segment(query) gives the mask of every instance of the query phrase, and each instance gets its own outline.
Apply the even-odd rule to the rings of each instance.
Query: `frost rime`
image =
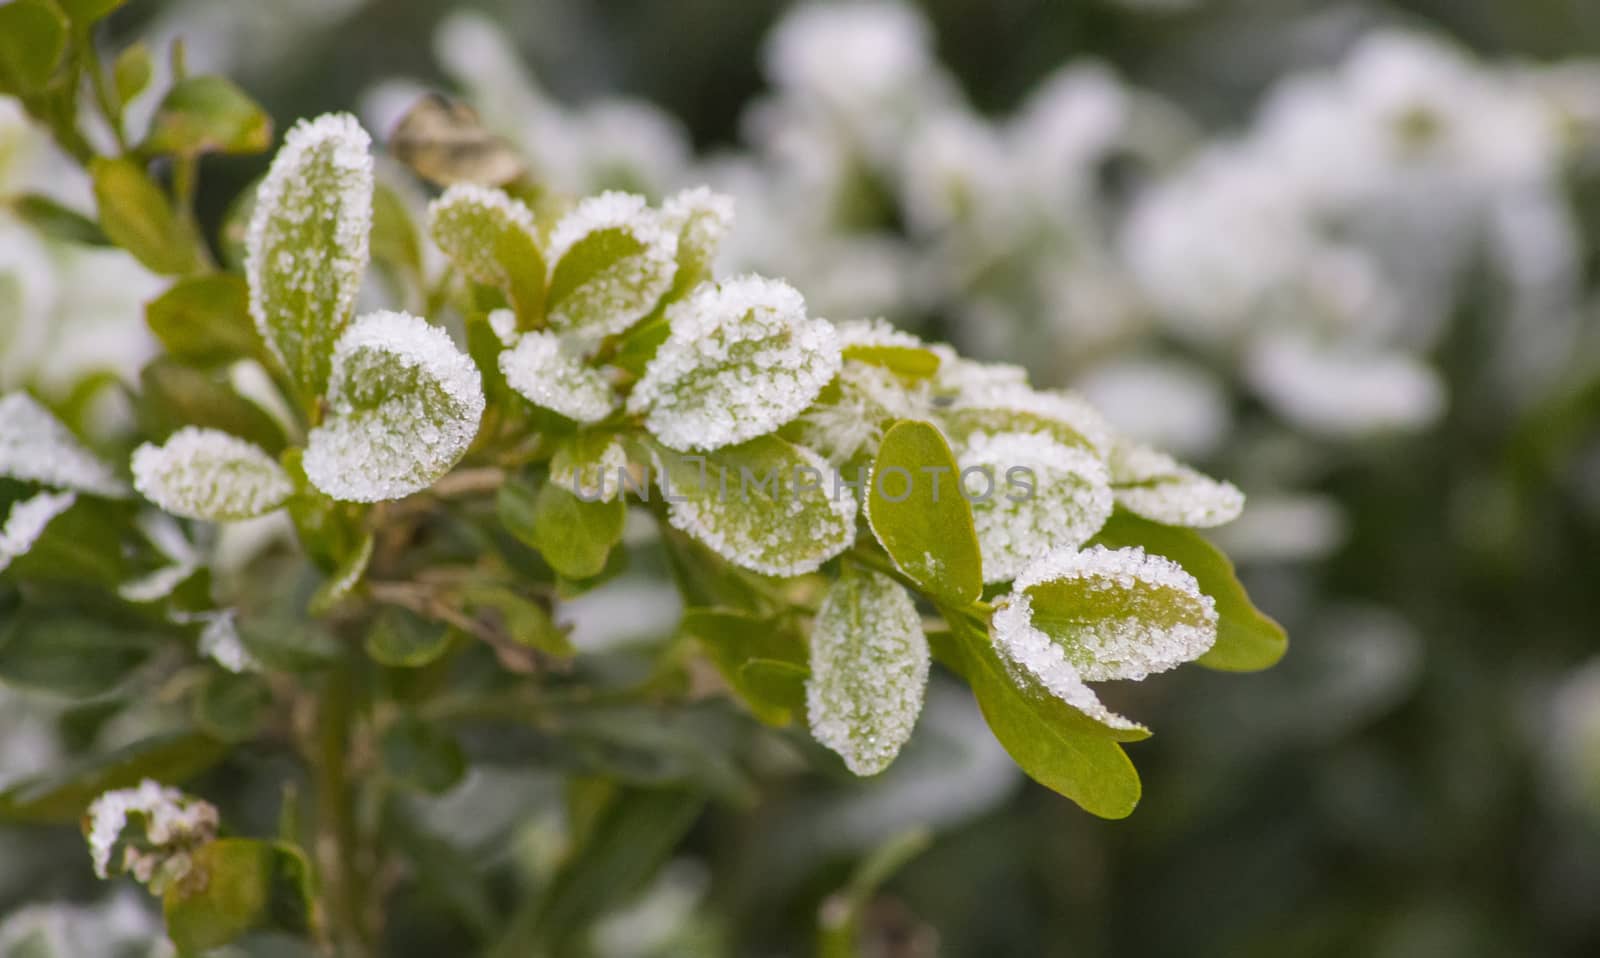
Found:
[[[806,685],[809,726],[817,741],[839,754],[851,771],[860,776],[875,775],[889,766],[911,734],[922,708],[929,675],[930,653],[915,606],[905,589],[889,577],[875,572],[847,573],[832,586],[824,598],[812,630],[810,658],[811,676]]]
[[[129,491],[108,466],[82,445],[72,433],[43,406],[26,393],[17,392],[0,397],[0,476],[112,498],[126,497]]]
[[[497,364],[511,388],[536,405],[553,411],[581,423],[597,422],[607,417],[619,404],[604,374],[586,365],[577,357],[563,354],[561,339],[550,332],[536,331],[522,334],[513,347],[500,353]]]
[[[344,501],[371,502],[400,498],[422,490],[444,475],[465,453],[476,434],[485,404],[480,375],[470,359],[459,351],[444,331],[408,313],[380,312],[361,317],[338,339],[328,391],[331,412],[323,424],[311,432],[303,462],[308,479],[326,494]]]
[[[838,339],[828,321],[807,317],[802,296],[786,283],[748,275],[716,285],[703,285],[688,298],[667,309],[670,332],[628,400],[630,412],[647,412],[646,425],[663,443],[677,450],[713,450],[770,433],[801,414],[841,368]]]
[[[257,517],[280,507],[294,490],[287,474],[266,452],[246,441],[214,429],[186,427],[173,434],[161,447],[145,443],[134,452],[131,462],[135,485],[140,494],[173,515],[204,520],[237,520]]]

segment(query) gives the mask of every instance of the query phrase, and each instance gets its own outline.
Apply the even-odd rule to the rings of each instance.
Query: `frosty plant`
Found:
[[[885,771],[914,733],[934,662],[969,685],[995,736],[1029,776],[1101,817],[1129,815],[1141,788],[1123,746],[1151,733],[1104,702],[1093,683],[1141,679],[1188,662],[1239,672],[1270,666],[1284,651],[1283,633],[1250,605],[1225,559],[1193,530],[1230,521],[1244,504],[1237,489],[1120,437],[1079,397],[1029,385],[1019,368],[973,362],[877,321],[834,322],[809,314],[801,291],[774,277],[717,277],[713,267],[735,212],[726,196],[692,188],[655,203],[619,192],[569,200],[526,180],[449,183],[414,227],[404,183],[379,184],[368,134],[346,114],[297,123],[213,250],[186,210],[199,155],[262,146],[264,116],[218,78],[183,78],[181,64],[146,139],[105,156],[71,141],[95,172],[100,230],[174,281],[145,314],[165,349],[133,399],[144,438],[124,461],[90,449],[48,409],[24,393],[0,398],[5,625],[0,680],[121,709],[147,693],[188,704],[189,721],[101,758],[0,794],[5,816],[44,822],[83,815],[97,874],[129,873],[162,895],[170,935],[184,951],[216,946],[264,926],[307,935],[343,955],[376,949],[395,888],[442,864],[435,848],[406,841],[407,795],[445,793],[460,783],[483,725],[527,726],[549,744],[532,752],[575,776],[572,815],[595,829],[574,835],[554,879],[528,884],[529,902],[506,916],[481,903],[478,933],[536,940],[556,954],[598,914],[591,893],[614,834],[640,828],[670,851],[710,797],[728,797],[758,772],[746,752],[716,752],[718,736],[678,731],[674,716],[709,713],[753,736],[809,728],[814,759],[866,777]],[[684,602],[681,622],[624,668],[615,653],[575,647],[562,624],[564,601],[603,588],[633,565],[670,571]],[[286,756],[304,771],[309,810],[292,775],[277,835],[239,838],[249,823],[173,787],[245,751]],[[63,59],[25,76],[32,54],[0,44],[8,83],[40,81],[24,98],[69,138],[55,101],[73,97],[60,74],[100,68],[73,43],[80,4],[19,0],[0,15],[62,26]],[[427,241],[450,265],[430,272]],[[124,141],[114,96],[105,117]],[[706,713],[708,696],[737,706]]]

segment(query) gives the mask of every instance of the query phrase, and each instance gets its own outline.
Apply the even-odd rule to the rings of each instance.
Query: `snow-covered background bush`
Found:
[[[68,955],[167,953],[162,927],[198,947],[251,931],[221,953],[507,954],[1584,954],[1600,946],[1600,720],[1593,570],[1600,553],[1600,274],[1600,25],[1577,5],[1179,1],[670,4],[15,0],[1,16],[0,153],[0,651],[0,818],[0,951]],[[1027,465],[1043,496],[970,503],[790,496],[744,511],[629,492],[796,465],[841,476]],[[59,61],[12,43],[43,11],[65,24]],[[1235,676],[1276,659],[1275,638],[1209,540],[1295,641],[1271,672]],[[224,876],[263,900],[214,908],[206,876]]]

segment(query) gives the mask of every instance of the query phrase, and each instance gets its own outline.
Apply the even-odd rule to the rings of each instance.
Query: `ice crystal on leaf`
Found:
[[[585,199],[557,223],[551,234],[549,245],[550,275],[546,301],[547,318],[552,329],[599,337],[625,330],[650,312],[663,295],[673,287],[679,236],[665,225],[658,214],[647,207],[642,197],[616,191]]]
[[[82,445],[66,426],[29,395],[19,392],[0,397],[0,476],[107,497],[126,497],[128,490],[107,465]]]
[[[306,474],[312,484],[336,500],[370,502],[401,498],[426,488],[456,465],[474,439],[485,404],[479,371],[442,330],[406,313],[380,312],[361,317],[338,339],[327,393],[330,411],[326,421],[311,432],[303,461]]]
[[[662,448],[655,455],[655,475],[669,506],[669,521],[732,563],[766,575],[789,576],[811,572],[848,547],[855,538],[857,503],[850,490],[837,483],[837,475],[816,452],[772,436],[764,436],[703,456],[684,456]]]
[[[1080,397],[1071,393],[1037,390],[1021,383],[1000,381],[969,384],[963,387],[944,418],[952,437],[960,440],[974,433],[1045,433],[1064,445],[1082,447],[1102,456],[1110,446],[1112,431],[1100,412]]]
[[[28,552],[37,541],[51,521],[70,508],[76,501],[76,495],[70,492],[60,493],[43,492],[12,504],[0,530],[0,571],[4,571],[16,558]]]
[[[1137,515],[1163,524],[1202,528],[1222,525],[1238,517],[1244,506],[1244,495],[1230,483],[1210,478],[1180,463],[1167,454],[1141,444],[1119,441],[1107,459],[1116,502]]]
[[[1106,468],[1100,460],[1080,447],[1064,445],[1048,436],[1036,433],[1004,433],[993,436],[982,433],[972,436],[958,457],[981,548],[985,583],[1003,582],[1016,576],[1026,564],[1051,549],[1079,547],[1095,535],[1112,513],[1113,500]]]
[[[588,366],[577,356],[567,354],[559,337],[544,330],[522,333],[512,347],[501,352],[498,358],[499,368],[511,388],[537,406],[552,410],[579,423],[594,423],[607,417],[619,403],[605,376],[598,370]]]
[[[929,675],[930,653],[913,600],[904,588],[889,577],[873,571],[849,571],[826,592],[812,629],[810,653],[811,674],[806,686],[808,720],[814,738],[841,756],[849,770],[865,777],[886,769],[911,735],[922,708]]]
[[[672,305],[666,312],[671,331],[629,397],[629,411],[646,414],[645,426],[666,445],[679,450],[714,450],[772,432],[801,414],[841,368],[838,340],[829,322],[807,317],[802,295],[781,281],[748,276],[713,285],[703,284],[689,298]]]
[[[374,179],[369,136],[351,115],[330,114],[298,123],[288,134],[260,187],[246,237],[246,273],[250,289],[250,310],[262,337],[306,395],[317,395],[328,378],[331,348],[351,316],[368,259],[368,240],[373,214]]]
[[[846,362],[834,383],[824,390],[822,397],[797,420],[801,442],[823,453],[834,465],[845,463],[861,452],[875,448],[886,430],[895,420],[925,418],[930,407],[930,398],[925,384],[909,384],[888,369],[859,362]]]
[[[1024,688],[1035,685],[1108,728],[1124,731],[1144,730],[1144,726],[1108,709],[1066,655],[1062,647],[1033,625],[1031,603],[1026,594],[1012,594],[998,601],[991,625],[995,648],[1002,660],[1017,673],[1015,677]]]
[[[189,873],[192,851],[216,838],[219,821],[216,807],[152,780],[146,779],[137,787],[102,793],[89,807],[83,823],[96,875],[102,878],[128,873],[157,892]]]
[[[429,234],[462,272],[477,282],[505,289],[519,307],[530,311],[538,306],[544,292],[545,268],[534,215],[525,204],[502,191],[470,184],[453,185],[429,206]]]
[[[734,202],[732,198],[703,186],[681,191],[668,198],[662,205],[660,216],[663,226],[677,236],[677,272],[673,285],[675,292],[686,292],[703,280],[710,278],[720,245],[734,225]]]
[[[280,507],[294,490],[287,473],[266,452],[246,441],[214,429],[186,427],[173,434],[162,446],[145,443],[134,451],[131,462],[135,486],[141,495],[173,515],[202,520],[237,520],[257,517]]]
[[[1112,550],[1099,545],[1081,552],[1063,548],[1039,557],[1018,575],[1013,585],[1014,595],[1030,599],[1031,624],[1049,637],[1083,678],[1090,681],[1121,679],[1138,680],[1195,659],[1212,647],[1218,633],[1214,599],[1202,593],[1194,577],[1173,561],[1135,547]]]

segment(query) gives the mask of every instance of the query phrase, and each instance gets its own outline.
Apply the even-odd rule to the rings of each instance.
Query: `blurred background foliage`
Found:
[[[1125,690],[1161,735],[1130,750],[1145,779],[1145,800],[1128,822],[1101,822],[1019,777],[983,740],[970,706],[936,687],[915,745],[885,778],[862,784],[774,776],[775,786],[695,815],[670,806],[641,808],[632,829],[687,829],[673,860],[594,939],[597,954],[797,954],[809,952],[818,909],[872,847],[923,826],[933,837],[865,908],[873,954],[1020,955],[1592,955],[1600,952],[1600,345],[1594,313],[1600,255],[1600,170],[1581,141],[1557,174],[1563,243],[1466,241],[1431,319],[1402,295],[1391,344],[1330,369],[1312,362],[1291,376],[1333,378],[1313,407],[1356,405],[1387,386],[1351,375],[1401,355],[1418,390],[1382,428],[1322,428],[1295,390],[1264,387],[1234,348],[1159,322],[1085,341],[1071,302],[1010,295],[1056,265],[1049,250],[984,283],[887,297],[894,317],[1031,367],[1040,385],[1081,385],[1124,422],[1202,434],[1186,452],[1212,473],[1239,481],[1257,509],[1227,541],[1260,605],[1288,626],[1292,651],[1278,669],[1248,678],[1193,670]],[[980,116],[1009,117],[1062,66],[1102,63],[1122,89],[1145,91],[1185,145],[1104,149],[1090,159],[1095,212],[1086,218],[1113,260],[1116,284],[1150,285],[1120,245],[1135,209],[1211,144],[1252,136],[1270,94],[1285,78],[1338,69],[1366,39],[1398,29],[1465,48],[1469,72],[1587,70],[1562,101],[1579,128],[1600,112],[1600,6],[1571,0],[1417,0],[1401,3],[1268,0],[936,1],[920,4],[935,54]],[[229,73],[279,121],[364,104],[365,117],[388,116],[374,90],[395,77],[466,96],[494,127],[506,111],[476,92],[440,30],[470,8],[498,30],[550,102],[572,111],[605,98],[640,98],[680,121],[688,138],[656,168],[664,187],[704,170],[696,156],[782,153],[751,104],[774,97],[761,50],[790,5],[772,0],[698,0],[447,4],[425,0],[176,0],[132,3],[111,21],[115,41],[186,35],[195,68]],[[514,763],[486,766],[420,816],[470,855],[546,856],[548,809],[575,784]],[[0,904],[97,895],[77,835],[0,830]],[[891,286],[925,283],[941,249],[898,196],[913,165],[896,158],[870,174],[865,233],[892,235]],[[393,912],[393,954],[452,954],[466,918],[489,905],[422,881]],[[18,775],[73,739],[9,699],[0,772]],[[250,794],[252,776],[281,777],[243,754],[203,781],[240,825],[271,815],[279,796]],[[259,157],[208,159],[200,209],[212,225],[266,164]],[[1513,262],[1524,247],[1538,267],[1570,257],[1558,307],[1522,309]],[[761,265],[778,276],[802,243],[845,247],[863,231],[837,222],[803,233]],[[1434,205],[1399,243],[1438,244],[1472,229]],[[844,280],[826,293],[794,276],[803,292],[867,314],[883,303]],[[599,610],[611,634],[669,629],[673,609],[648,607],[626,626]],[[1488,110],[1481,86],[1431,87],[1460,116]],[[1379,269],[1404,286],[1407,268],[1380,234],[1371,244]],[[524,146],[563,128],[531,122],[499,131]],[[1224,249],[1248,239],[1221,219],[1206,241]],[[1401,188],[1413,196],[1453,174],[1434,168]],[[709,709],[695,738],[734,733]],[[617,135],[638,147],[655,133],[623,122]],[[486,61],[479,82],[517,102]],[[1494,144],[1467,139],[1468,166]],[[509,745],[468,740],[475,757]],[[1339,225],[1384,233],[1384,221]],[[970,308],[998,297],[1010,310]],[[1328,167],[1356,161],[1333,149]]]

